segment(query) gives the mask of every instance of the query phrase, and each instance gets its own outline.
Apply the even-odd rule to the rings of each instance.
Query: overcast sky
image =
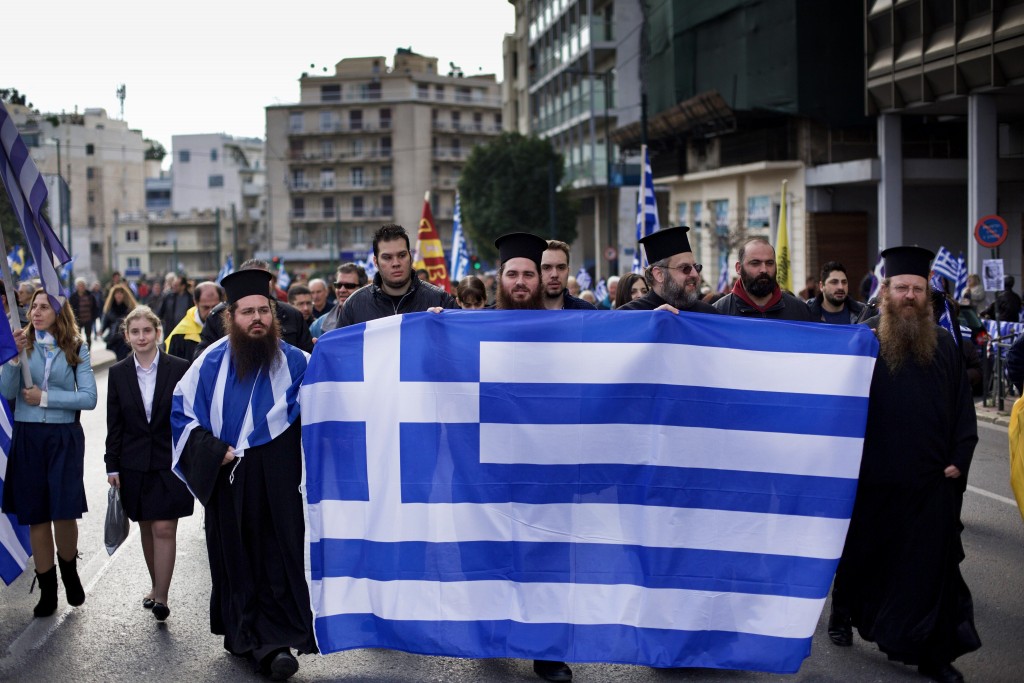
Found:
[[[452,61],[467,74],[494,73],[502,80],[502,36],[514,30],[514,7],[506,0],[384,0],[288,0],[271,3],[231,0],[177,0],[170,2],[51,0],[40,5],[18,3],[19,25],[5,25],[4,65],[0,69],[0,87],[17,87],[37,109],[44,112],[103,107],[114,119],[121,116],[116,86],[126,84],[125,118],[131,127],[171,148],[171,135],[222,132],[237,136],[264,137],[266,105],[295,102],[299,99],[298,79],[302,72],[333,73],[335,63],[346,57],[385,56],[390,67],[396,47],[410,47],[417,53],[437,57],[442,74]]]

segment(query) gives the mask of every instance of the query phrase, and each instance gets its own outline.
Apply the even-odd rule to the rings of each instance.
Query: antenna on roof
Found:
[[[120,116],[121,120],[124,120],[124,102],[126,98],[126,84],[120,84],[117,88],[116,95],[120,102]]]

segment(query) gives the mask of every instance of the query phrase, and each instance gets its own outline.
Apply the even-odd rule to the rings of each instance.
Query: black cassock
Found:
[[[258,661],[278,648],[291,647],[302,653],[316,652],[309,599],[304,570],[304,524],[301,492],[301,427],[298,419],[285,432],[267,444],[246,450],[242,459],[220,466],[228,445],[198,426],[192,431],[178,463],[194,493],[206,509],[206,534],[212,581],[210,609],[211,632],[224,636],[224,648],[237,655],[251,654]]]
[[[972,597],[958,567],[964,556],[960,515],[967,476],[977,438],[976,415],[962,357],[950,333],[938,327],[939,342],[934,363],[924,368],[909,358],[894,376],[881,356],[877,359],[871,385],[867,426],[860,477],[849,533],[836,577],[833,599],[836,609],[848,612],[862,637],[877,644],[890,658],[912,665],[923,661],[945,663],[982,645],[974,625]],[[961,478],[945,478],[944,469],[951,464],[961,469]]]

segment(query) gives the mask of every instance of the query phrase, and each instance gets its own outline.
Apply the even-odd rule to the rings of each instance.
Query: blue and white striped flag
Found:
[[[187,482],[179,462],[189,436],[196,427],[201,427],[234,448],[236,457],[243,457],[245,449],[266,444],[281,434],[298,418],[299,412],[297,400],[299,385],[306,369],[308,354],[282,341],[278,361],[269,373],[262,371],[241,381],[237,376],[231,358],[229,339],[227,335],[209,346],[192,365],[176,386],[172,397],[172,468],[179,478]]]
[[[368,253],[365,261],[360,261],[357,263],[363,267],[369,281],[373,280],[377,270],[374,258],[373,250],[371,249]]]
[[[66,263],[71,257],[42,213],[48,194],[45,183],[14,123],[2,102],[0,102],[0,177],[10,199],[12,208],[21,226],[27,242],[29,253],[39,272],[43,287],[48,294],[54,310],[59,310],[66,298],[66,292],[62,286],[54,264],[55,258],[60,265]]]
[[[291,282],[290,276],[285,269],[284,259],[282,258],[278,264],[277,285],[283,290],[287,291]]]
[[[602,278],[597,283],[594,290],[595,297],[599,304],[605,301],[609,295],[605,280]]]
[[[582,266],[576,275],[576,280],[581,291],[589,289],[592,283],[591,274]]]
[[[934,260],[932,267],[932,272],[939,275],[956,284],[959,270],[959,265],[957,260],[950,251],[943,246],[940,246]]]
[[[451,250],[451,266],[450,271],[452,280],[461,280],[468,275],[470,267],[468,249],[461,223],[460,195],[456,192],[455,199],[453,225],[453,240]]]
[[[233,257],[229,254],[226,259],[224,264],[216,277],[216,283],[220,284],[223,278],[234,272],[233,263]]]
[[[306,473],[311,602],[320,652],[371,647],[464,657],[508,657],[795,672],[807,655],[843,546],[855,495],[877,342],[868,328],[742,319],[738,317],[625,312],[609,317],[566,311],[555,325],[544,311],[451,312],[386,317],[324,335],[316,346],[300,393]]]
[[[647,264],[646,256],[642,253],[643,249],[639,242],[643,238],[657,231],[660,227],[653,181],[653,176],[646,145],[643,145],[641,154],[643,171],[638,196],[638,204],[636,224],[636,238],[637,242],[632,269],[633,273],[641,273]]]
[[[882,282],[885,277],[885,273],[884,260],[880,253],[877,260],[876,265],[872,273],[871,284],[870,290],[868,294],[868,300],[876,298],[880,290]]]
[[[16,516],[12,514],[0,513],[0,577],[7,586],[13,583],[25,569],[31,552],[29,540],[29,528],[18,524]],[[7,401],[0,399],[0,467],[0,499],[2,499],[7,470],[7,462],[11,444],[13,428],[13,422]],[[17,349],[6,316],[0,316],[4,319],[0,323],[0,363],[3,363],[17,355]]]
[[[962,299],[967,288],[967,282],[968,274],[966,261],[961,251],[957,259],[958,269],[956,281],[956,286],[954,292],[954,300],[959,301]]]
[[[717,289],[716,291],[720,293],[728,291],[729,278],[728,259],[728,249],[722,248],[719,265],[720,269],[720,276],[717,285]]]

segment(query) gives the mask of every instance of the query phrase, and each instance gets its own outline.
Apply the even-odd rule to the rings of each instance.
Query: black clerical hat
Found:
[[[678,254],[692,251],[687,235],[690,228],[686,226],[678,226],[660,230],[642,238],[639,242],[643,245],[648,263],[654,263]]]
[[[547,240],[535,235],[524,232],[504,234],[495,240],[495,246],[499,252],[499,258],[501,265],[513,258],[526,258],[532,260],[540,270],[543,251],[547,250]]]
[[[906,274],[915,275],[928,279],[930,272],[930,264],[935,255],[933,251],[917,246],[899,246],[887,249],[880,254],[884,260],[885,276],[889,277]]]
[[[273,277],[269,272],[259,269],[247,269],[237,271],[224,277],[221,281],[221,285],[225,291],[228,303],[233,304],[242,298],[252,295],[260,295],[270,298],[270,283]]]

